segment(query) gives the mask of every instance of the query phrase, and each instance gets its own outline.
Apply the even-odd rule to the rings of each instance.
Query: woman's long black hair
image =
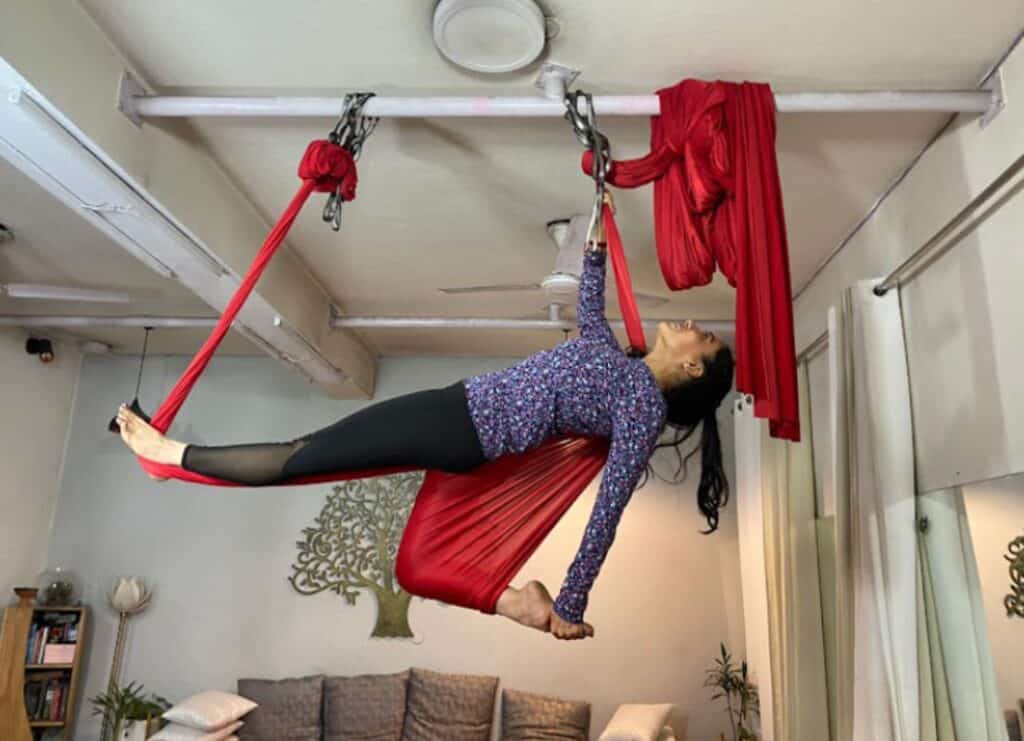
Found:
[[[733,352],[724,344],[715,355],[704,360],[704,374],[678,385],[664,393],[667,404],[667,426],[673,430],[673,438],[658,444],[655,449],[673,448],[677,456],[678,464],[675,474],[668,482],[678,483],[685,479],[689,460],[699,450],[701,454],[701,475],[697,490],[698,508],[707,521],[709,534],[718,528],[719,510],[728,502],[729,486],[723,467],[721,442],[716,415],[719,406],[732,387],[734,366]],[[702,430],[700,444],[684,455],[680,448],[695,432],[699,424]],[[653,467],[649,466],[644,483],[654,471]]]

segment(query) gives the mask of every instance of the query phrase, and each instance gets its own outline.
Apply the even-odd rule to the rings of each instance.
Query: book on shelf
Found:
[[[55,673],[38,676],[26,682],[24,688],[24,695],[26,710],[30,721],[46,721],[57,722],[62,721],[65,717],[70,689],[70,679],[67,675]]]
[[[58,664],[73,664],[76,651],[81,613],[55,613],[41,612],[36,614],[31,625],[26,649],[25,663],[29,665]]]
[[[46,645],[43,657],[42,664],[46,665],[53,664],[73,664],[77,645],[71,643],[63,644],[51,643]]]

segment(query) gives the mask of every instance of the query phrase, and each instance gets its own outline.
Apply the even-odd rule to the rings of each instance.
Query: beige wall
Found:
[[[54,362],[45,364],[25,352],[26,335],[19,331],[0,329],[0,604],[8,604],[14,586],[35,586],[37,578],[46,565],[46,557],[60,474],[64,459],[65,443],[81,358],[76,348],[56,343]]]
[[[321,672],[339,674],[398,671],[412,665],[445,671],[498,675],[506,687],[591,701],[595,739],[620,702],[673,702],[680,707],[674,720],[681,738],[704,741],[727,729],[727,719],[701,682],[722,640],[741,658],[744,654],[735,503],[730,503],[715,536],[703,536],[693,488],[697,470],[682,487],[651,483],[637,492],[626,511],[616,541],[595,587],[587,617],[596,628],[595,640],[567,644],[496,618],[432,602],[413,601],[410,617],[417,641],[369,640],[375,614],[375,603],[364,594],[352,608],[338,595],[299,596],[287,582],[302,534],[321,510],[329,485],[259,490],[228,490],[148,480],[122,445],[97,431],[133,383],[137,365],[131,358],[89,357],[84,363],[54,527],[51,556],[74,561],[89,583],[89,600],[95,611],[93,640],[84,691],[89,697],[103,688],[109,670],[116,620],[102,604],[102,591],[116,574],[140,574],[157,588],[153,607],[133,621],[123,677],[175,699],[208,688],[232,689],[239,676],[283,677]],[[209,444],[292,438],[360,408],[361,403],[330,401],[271,360],[222,358],[211,365],[172,431],[186,439]],[[513,361],[441,359],[381,360],[378,398],[439,385]],[[527,564],[520,578],[538,578],[557,589],[576,550],[597,490],[592,484]],[[184,367],[184,359],[155,358],[146,365],[142,405],[151,409]],[[732,419],[725,408],[720,416],[729,476],[732,481]],[[75,739],[94,740],[98,727],[82,712]]]
[[[996,203],[958,245],[901,290],[915,426],[919,487],[922,491],[1024,471],[1024,383],[1024,343],[1020,343],[1024,296],[1019,284],[1024,272],[1024,200],[1021,177],[1005,198]],[[795,302],[797,348],[808,345],[825,328],[827,308],[835,302],[841,290],[856,280],[885,275],[947,222],[1024,151],[1024,45],[1014,52],[1003,67],[1008,107],[985,129],[974,116],[962,119],[936,143],[861,230]],[[812,394],[815,406],[827,399],[827,375],[812,367]],[[823,417],[815,408],[815,428]],[[821,356],[815,364],[828,365]]]
[[[1024,698],[1024,650],[1022,646],[1023,619],[1007,617],[1003,601],[1009,591],[1008,563],[1005,558],[1008,543],[1013,539],[1024,535],[1024,475],[963,487],[964,500],[980,577],[985,614],[1003,709],[1017,708],[1020,712],[1024,712],[1018,705]]]

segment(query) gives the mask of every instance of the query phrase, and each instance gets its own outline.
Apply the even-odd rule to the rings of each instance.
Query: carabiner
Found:
[[[329,223],[334,231],[340,230],[343,199],[341,198],[340,187],[332,192],[328,197],[323,212],[322,217],[323,221]]]
[[[571,123],[575,134],[581,145],[588,149],[593,147],[593,120],[592,99],[590,95],[578,90],[571,93],[567,92],[564,101],[566,108],[565,119]],[[587,114],[581,114],[578,107],[581,98],[586,104]]]

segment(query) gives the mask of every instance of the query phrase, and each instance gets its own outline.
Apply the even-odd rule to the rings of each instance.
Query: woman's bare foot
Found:
[[[530,581],[521,589],[507,588],[499,598],[496,608],[496,612],[526,627],[548,632],[551,618],[553,601],[551,595],[543,584],[538,581]]]
[[[167,438],[129,409],[126,405],[122,404],[118,409],[117,420],[122,438],[128,447],[138,456],[159,463],[180,466],[184,455],[185,445]],[[161,481],[166,479],[151,475],[151,478]]]

